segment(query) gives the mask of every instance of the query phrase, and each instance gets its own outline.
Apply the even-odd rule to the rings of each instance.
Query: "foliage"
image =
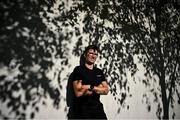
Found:
[[[47,2],[47,0],[22,2],[22,0],[18,0],[18,2],[8,1],[0,3],[0,9],[2,9],[1,20],[0,37],[1,41],[0,46],[0,53],[1,57],[0,64],[1,68],[7,69],[8,75],[0,75],[1,95],[0,100],[7,104],[8,107],[15,111],[17,118],[26,117],[26,115],[20,108],[25,111],[27,106],[31,105],[36,111],[40,111],[36,103],[49,95],[54,102],[54,106],[58,106],[61,98],[61,80],[62,82],[61,72],[69,65],[68,54],[72,54],[75,56],[80,56],[83,50],[84,44],[96,44],[100,46],[101,52],[99,58],[106,61],[100,64],[108,78],[111,92],[119,104],[119,112],[122,107],[130,108],[126,102],[127,97],[131,97],[130,88],[128,84],[128,80],[127,75],[130,70],[131,76],[134,77],[138,69],[138,64],[143,64],[145,71],[144,76],[147,78],[140,80],[150,91],[154,96],[154,102],[158,104],[157,109],[157,118],[169,118],[169,104],[173,108],[176,101],[174,98],[176,94],[179,102],[180,96],[178,88],[180,83],[179,80],[180,75],[179,58],[180,54],[179,37],[179,15],[180,17],[179,3],[174,1],[158,0],[143,1],[131,0],[93,0],[95,1],[88,0],[56,1],[56,7],[53,1]],[[61,60],[61,65],[54,77],[58,76],[59,89],[51,85],[51,80],[46,74],[52,70],[55,65],[54,59]],[[15,91],[24,91],[24,95],[14,96]],[[19,71],[13,78],[9,77],[11,71]],[[68,44],[73,44],[73,52],[69,53]],[[154,88],[152,81],[160,86],[158,88]],[[147,103],[149,112],[151,109],[151,104]],[[146,92],[143,96],[149,101]],[[35,113],[32,111],[31,118],[34,118]],[[175,119],[175,114],[171,117]],[[136,57],[139,63],[136,63]],[[57,10],[52,9],[53,7]]]
[[[59,58],[63,58],[64,54],[61,48],[61,40],[59,40],[60,37],[57,38],[54,33],[47,29],[47,27],[38,12],[44,12],[44,7],[50,9],[54,1],[36,1],[32,0],[28,1],[20,0],[16,1],[10,0],[0,1],[0,6],[1,12],[0,16],[1,18],[0,22],[1,26],[0,31],[0,57],[1,55],[0,64],[1,69],[0,80],[0,101],[8,107],[9,111],[8,113],[4,113],[5,111],[1,107],[0,112],[1,118],[5,119],[11,117],[11,115],[15,114],[15,118],[19,119],[34,118],[36,113],[39,112],[39,104],[46,105],[46,99],[50,98],[53,102],[54,107],[58,108],[61,98],[61,94],[58,87],[53,86],[51,83],[52,80],[47,76],[47,73],[52,70],[54,64],[53,57]],[[30,111],[30,115],[26,114],[28,109]],[[48,19],[46,14],[44,14],[44,18]],[[6,71],[5,73],[2,71]]]
[[[108,0],[97,1],[92,2],[91,0],[84,0],[80,1],[73,1],[73,5],[70,10],[68,14],[75,15],[73,19],[77,21],[78,18],[81,13],[85,14],[83,18],[81,18],[83,23],[83,30],[81,33],[82,37],[85,34],[89,34],[89,43],[96,44],[100,46],[102,51],[100,58],[105,58],[106,60],[104,64],[102,65],[107,76],[109,76],[109,83],[111,87],[111,91],[120,103],[121,106],[124,106],[124,103],[127,96],[130,96],[127,78],[127,70],[131,71],[131,75],[134,76],[137,70],[137,65],[134,59],[136,56],[141,64],[142,63],[145,68],[145,75],[146,79],[142,79],[142,83],[144,83],[146,87],[150,87],[150,91],[154,96],[154,102],[158,103],[157,110],[157,117],[162,118],[169,119],[169,106],[170,104],[173,110],[175,102],[174,95],[177,95],[179,102],[179,89],[178,91],[180,73],[179,75],[179,58],[180,54],[179,39],[179,13],[180,15],[179,7],[180,3],[176,1],[164,1],[160,0],[150,1],[142,1],[130,0],[126,1]],[[153,88],[152,79],[156,84],[160,84],[158,88]],[[151,106],[148,102],[148,110],[151,111]],[[148,99],[146,92],[143,96]],[[173,119],[175,116],[175,112],[172,117]],[[160,105],[162,101],[163,106]]]

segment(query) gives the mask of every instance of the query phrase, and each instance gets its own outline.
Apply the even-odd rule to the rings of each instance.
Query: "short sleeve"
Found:
[[[80,80],[82,80],[82,78],[83,80],[82,75],[80,71],[80,67],[78,66],[74,68],[73,73],[73,81]]]
[[[104,74],[102,70],[100,70],[100,72],[102,76],[101,77],[101,81],[106,81],[105,75]]]

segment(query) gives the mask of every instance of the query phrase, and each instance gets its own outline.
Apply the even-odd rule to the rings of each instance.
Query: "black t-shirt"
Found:
[[[85,85],[89,85],[98,86],[103,81],[105,81],[105,77],[101,69],[100,69],[96,67],[95,66],[92,70],[87,68],[86,66],[76,66],[73,72],[73,81],[78,80],[82,80],[82,84]],[[89,104],[91,105],[96,104],[101,102],[99,101],[100,95],[94,92],[92,95],[83,96],[79,97],[76,97],[75,101],[77,105],[78,104]]]

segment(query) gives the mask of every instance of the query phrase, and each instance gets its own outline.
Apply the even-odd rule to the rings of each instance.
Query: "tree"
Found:
[[[125,15],[125,17],[118,12],[117,9],[112,9],[118,13],[113,16],[118,16],[113,20],[121,20],[116,24],[117,26],[121,25],[122,26],[121,30],[124,38],[129,40],[132,47],[129,49],[132,49],[132,54],[136,55],[140,55],[139,58],[139,62],[143,63],[143,64],[146,69],[145,75],[148,79],[142,81],[146,86],[150,86],[150,80],[158,81],[160,88],[160,94],[159,96],[163,105],[161,109],[159,102],[158,106],[157,113],[158,118],[161,118],[161,111],[163,110],[163,119],[169,119],[169,110],[170,104],[173,110],[175,102],[174,95],[177,95],[178,99],[178,105],[179,103],[179,89],[178,91],[180,73],[179,75],[179,66],[180,62],[178,61],[180,53],[179,40],[179,20],[178,22],[180,12],[178,7],[180,3],[176,2],[171,2],[158,0],[156,1],[152,1],[146,2],[148,1],[140,2],[131,0],[126,2],[121,2],[121,6],[119,6],[114,3],[115,8],[121,9]],[[158,91],[154,90],[156,89],[152,87],[151,91],[154,95],[155,99],[153,100],[158,103]],[[125,27],[128,32],[123,33]],[[176,116],[173,114],[172,119]]]
[[[78,42],[82,43],[82,39],[84,34],[88,34],[89,38],[88,39],[90,44],[94,43],[100,45],[102,50],[102,56],[99,58],[105,58],[106,62],[101,66],[109,69],[104,69],[104,70],[110,78],[109,84],[111,85],[110,91],[115,95],[115,99],[119,101],[122,106],[124,106],[124,103],[127,96],[131,96],[129,90],[126,69],[130,70],[133,77],[138,69],[136,64],[134,61],[135,56],[137,56],[140,64],[141,62],[146,69],[145,73],[146,79],[142,80],[146,87],[151,87],[151,82],[152,80],[158,84],[159,84],[159,88],[153,88],[149,91],[154,95],[154,102],[158,102],[157,111],[157,117],[160,118],[169,119],[169,107],[173,108],[176,101],[179,105],[180,96],[178,88],[180,84],[179,81],[180,74],[179,59],[180,54],[179,39],[179,13],[180,15],[179,7],[180,3],[176,1],[153,0],[147,1],[125,0],[127,1],[119,0],[104,0],[100,1],[96,0],[92,2],[91,0],[84,0],[80,1],[72,1],[73,6],[70,9],[69,14],[73,16],[72,24],[78,24],[77,22],[81,13],[85,14],[81,19],[83,23],[83,31],[77,36],[81,36]],[[147,109],[151,111],[151,106],[149,103]],[[179,98],[177,101],[175,99],[175,95]],[[145,92],[144,97],[148,98]],[[172,118],[175,118],[175,114],[173,114]],[[77,31],[80,31],[79,28],[76,28]],[[118,82],[118,86],[114,84]],[[125,93],[120,91],[125,90]],[[123,41],[119,40],[121,37]],[[121,94],[120,98],[117,97]],[[104,41],[104,35],[106,38]],[[82,44],[79,44],[79,48]]]
[[[26,117],[25,111],[29,105],[36,111],[40,111],[37,103],[48,95],[54,101],[54,105],[58,107],[61,97],[61,82],[63,79],[61,73],[65,67],[69,67],[68,54],[68,44],[74,41],[72,54],[76,56],[80,56],[82,52],[84,44],[95,44],[99,45],[102,53],[99,59],[105,59],[104,63],[100,64],[109,79],[110,90],[114,97],[120,104],[119,112],[122,107],[130,107],[126,101],[127,97],[131,97],[130,88],[128,84],[127,74],[130,71],[133,78],[138,68],[134,60],[137,56],[139,63],[143,64],[146,70],[145,73],[146,79],[142,79],[142,83],[151,88],[150,92],[154,95],[154,102],[158,103],[157,110],[157,117],[169,119],[169,104],[173,108],[176,101],[174,98],[177,94],[179,104],[180,98],[179,89],[178,91],[180,70],[179,63],[180,50],[179,45],[179,3],[157,0],[144,1],[128,0],[104,0],[100,1],[96,0],[93,1],[89,0],[56,1],[57,6],[56,10],[52,9],[54,1],[33,1],[25,2],[20,0],[17,3],[12,1],[1,2],[0,7],[3,11],[1,15],[1,19],[0,37],[1,41],[0,46],[0,56],[3,56],[0,62],[2,69],[7,69],[9,75],[0,75],[0,91],[1,95],[0,100],[5,103],[8,102],[7,106],[14,112],[18,118]],[[54,57],[62,63],[54,77],[58,77],[58,89],[50,84],[51,79],[45,74],[52,70],[55,65]],[[14,78],[9,77],[12,70],[18,70],[20,74],[16,74]],[[151,86],[151,80],[159,84],[159,88],[156,89]],[[17,96],[13,95],[22,90],[25,94]],[[151,109],[151,104],[147,103],[149,112]],[[35,114],[32,109],[31,118],[34,118]],[[55,25],[55,30],[48,28]],[[48,14],[56,15],[54,18]],[[21,100],[24,95],[26,100]],[[148,98],[145,92],[144,97]],[[171,117],[175,118],[175,114]],[[4,115],[0,112],[2,117]]]
[[[61,83],[60,79],[61,69],[57,70],[58,75],[53,75],[59,77],[58,79],[59,87],[56,87],[51,84],[52,79],[47,76],[47,73],[52,70],[55,63],[52,58],[61,59],[62,66],[67,64],[67,59],[63,59],[65,54],[63,51],[66,47],[62,48],[62,42],[65,36],[60,35],[58,36],[49,30],[46,25],[43,21],[42,17],[47,20],[49,19],[44,11],[46,7],[48,12],[55,2],[52,0],[45,1],[47,0],[36,1],[32,0],[26,1],[20,0],[16,1],[10,0],[0,1],[0,10],[1,8],[0,20],[0,57],[1,55],[0,64],[1,71],[0,76],[0,102],[6,105],[10,112],[6,113],[0,107],[0,116],[5,119],[11,117],[12,114],[18,119],[34,118],[36,113],[40,110],[39,105],[40,104],[46,105],[46,98],[50,98],[52,100],[54,107],[58,109],[61,98],[61,94],[60,91],[61,87]],[[26,113],[29,109],[30,114]],[[44,13],[41,17],[40,13]]]

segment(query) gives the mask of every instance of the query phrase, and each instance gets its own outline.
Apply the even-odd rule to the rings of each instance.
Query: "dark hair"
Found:
[[[83,53],[80,57],[80,65],[84,65],[85,64],[85,60],[86,58],[85,57],[87,53],[90,49],[97,50],[99,53],[99,48],[95,45],[90,45],[86,47],[84,52]]]
[[[84,55],[86,55],[89,49],[90,51],[90,49],[97,50],[99,53],[99,48],[95,45],[90,45],[86,47],[84,53]]]

